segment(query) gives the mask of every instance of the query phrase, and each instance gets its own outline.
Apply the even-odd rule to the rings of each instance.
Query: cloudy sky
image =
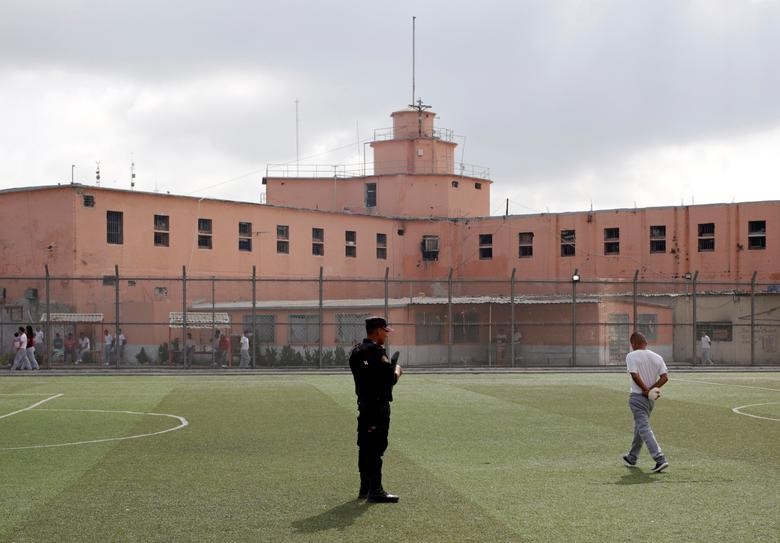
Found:
[[[136,189],[259,202],[265,165],[296,160],[295,103],[298,99],[301,162],[324,164],[356,163],[373,129],[391,126],[389,114],[411,102],[411,17],[417,16],[416,93],[438,113],[438,126],[454,129],[460,144],[456,160],[491,168],[493,214],[502,214],[508,197],[512,213],[780,199],[780,0],[665,0],[367,1],[167,0],[0,0],[0,188],[70,182],[72,163],[76,182],[95,183],[96,161],[100,161],[103,186],[129,188],[130,162],[136,164]]]

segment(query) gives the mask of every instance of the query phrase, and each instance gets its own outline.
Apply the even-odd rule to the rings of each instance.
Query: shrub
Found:
[[[348,362],[348,358],[345,349],[340,345],[335,348],[334,354],[334,365],[341,367],[346,366]]]
[[[167,342],[161,344],[158,349],[158,360],[160,364],[165,364],[168,362],[169,352],[169,347]]]
[[[148,364],[150,361],[149,357],[145,351],[144,347],[141,347],[141,349],[135,357],[139,364]]]

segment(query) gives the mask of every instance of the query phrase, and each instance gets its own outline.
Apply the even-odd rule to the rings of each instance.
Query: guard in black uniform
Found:
[[[354,378],[358,407],[357,444],[359,448],[358,466],[360,474],[360,487],[358,499],[366,498],[370,502],[393,503],[399,500],[398,496],[387,493],[382,486],[382,457],[388,445],[388,435],[390,420],[390,402],[392,402],[392,389],[404,371],[397,362],[397,351],[390,360],[384,347],[387,334],[393,330],[388,327],[385,319],[380,317],[371,317],[366,320],[367,338],[353,349],[350,355],[350,367]]]

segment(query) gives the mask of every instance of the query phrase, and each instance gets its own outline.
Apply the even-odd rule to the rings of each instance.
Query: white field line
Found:
[[[728,386],[744,388],[769,391],[776,392],[780,392],[780,389],[771,388],[754,386],[748,385],[744,385],[729,383],[723,383],[706,381],[693,379],[688,379],[672,377],[674,378],[670,380],[694,383],[708,384],[713,385]]]
[[[0,416],[0,420],[1,419],[23,412],[33,409],[38,406],[49,401],[58,398],[64,395],[60,393],[35,403],[25,408],[9,413]]]
[[[145,437],[149,437],[179,430],[185,427],[189,424],[185,418],[180,416],[170,414],[146,412],[139,412],[115,410],[72,409],[44,409],[38,411],[80,412],[109,413],[120,413],[124,414],[156,416],[174,418],[180,422],[178,426],[155,432],[128,436],[62,443],[24,446],[16,447],[0,448],[0,451],[7,451],[33,449],[50,448],[80,445],[134,439]]]
[[[777,418],[767,417],[741,412],[742,409],[756,406],[768,405],[777,403],[779,402],[764,402],[766,403],[750,404],[732,408],[732,411],[740,415],[761,419],[766,420],[776,421],[780,422],[780,419]]]

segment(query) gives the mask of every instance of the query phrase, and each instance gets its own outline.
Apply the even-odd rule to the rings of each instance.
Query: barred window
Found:
[[[289,315],[289,336],[288,343],[307,344],[315,343],[319,341],[319,320],[318,315]]]
[[[349,344],[360,343],[366,334],[365,325],[365,319],[369,316],[365,314],[336,314],[337,340],[342,343]]]
[[[253,339],[256,345],[265,344],[275,344],[275,315],[259,314],[255,314],[255,328],[253,336]],[[251,330],[252,326],[252,314],[244,314],[243,319],[244,329]]]
[[[656,225],[654,226],[650,226],[650,253],[666,253],[666,225]]]
[[[238,245],[239,251],[245,251],[252,252],[252,222],[239,222],[238,225]]]
[[[702,224],[698,224],[698,252],[710,252],[715,250],[715,223],[704,223]]]
[[[312,254],[316,256],[324,256],[324,228],[312,228]]]
[[[376,183],[365,183],[365,203],[366,207],[376,207],[377,203],[377,192]]]
[[[575,256],[575,248],[576,234],[575,230],[561,230],[560,239],[561,237],[561,256],[564,257]]]
[[[533,256],[533,246],[534,232],[521,232],[518,234],[519,242],[519,258],[529,258]]]
[[[377,259],[387,259],[387,235],[383,233],[376,233],[376,255]]]
[[[492,259],[492,234],[479,234],[479,258],[483,260],[488,259]]]
[[[123,213],[116,211],[107,211],[107,244],[123,244]]]
[[[289,254],[289,225],[277,225],[276,229],[277,235],[277,253]]]
[[[762,220],[748,221],[748,250],[761,250],[766,249],[766,221]]]
[[[161,247],[169,247],[169,232],[170,220],[168,215],[160,215],[154,214],[154,232],[153,234],[154,246]]]
[[[357,257],[357,248],[356,244],[357,240],[357,235],[356,231],[345,231],[345,256],[350,257]]]
[[[212,219],[198,218],[198,248],[205,249],[212,249]]]
[[[604,228],[604,255],[615,255],[619,254],[619,228],[613,228]]]

